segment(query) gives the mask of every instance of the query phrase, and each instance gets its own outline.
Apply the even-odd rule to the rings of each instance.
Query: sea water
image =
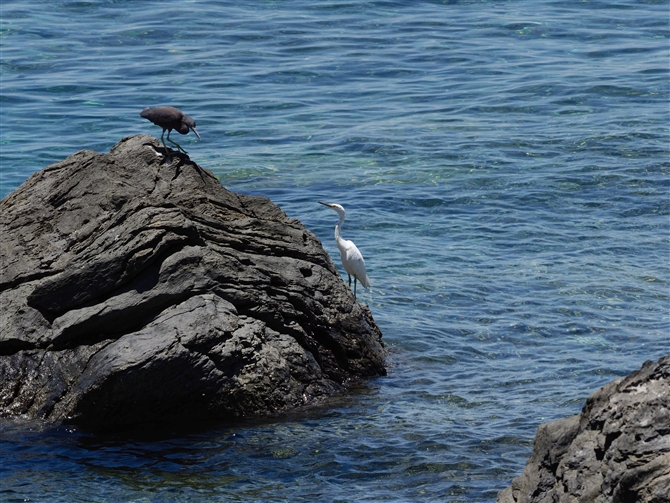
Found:
[[[587,396],[601,386],[669,352],[670,152],[668,82],[668,1],[437,0],[63,1],[1,1],[2,43],[0,194],[3,198],[35,172],[83,148],[106,152],[123,137],[140,133],[159,135],[160,129],[138,116],[144,106],[173,105],[195,118],[202,140],[172,133],[196,163],[212,171],[229,190],[268,197],[317,235],[340,267],[332,233],[337,215],[316,201],[337,202],[348,210],[343,236],[354,241],[364,255],[372,287],[358,298],[369,306],[389,348],[388,374],[318,408],[266,421],[140,434],[95,435],[78,429],[0,423],[0,502],[446,501],[490,501],[524,468],[538,424],[579,413]]]

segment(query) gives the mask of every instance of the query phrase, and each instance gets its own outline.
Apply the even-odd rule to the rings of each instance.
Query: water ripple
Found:
[[[7,501],[110,501],[108,494],[126,501],[489,501],[523,469],[538,424],[578,412],[586,396],[601,385],[667,352],[670,328],[668,248],[670,244],[667,9],[665,2],[622,1],[593,4],[556,2],[405,1],[169,2],[140,1],[4,3],[0,31],[2,46],[0,196],[5,196],[34,172],[80,149],[106,151],[124,136],[159,131],[137,115],[146,105],[175,104],[197,119],[202,142],[188,135],[182,141],[194,160],[210,170],[231,190],[268,196],[317,235],[338,264],[332,233],[335,220],[315,202],[323,199],[344,204],[348,217],[343,234],[356,242],[365,257],[373,287],[359,297],[369,305],[389,347],[389,375],[317,410],[241,426],[210,425],[199,431],[101,437],[71,430],[0,424],[2,495]]]

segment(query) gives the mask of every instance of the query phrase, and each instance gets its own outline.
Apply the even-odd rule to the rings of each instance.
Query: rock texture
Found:
[[[581,415],[541,425],[538,430],[533,451],[522,474],[514,480],[511,487],[498,494],[498,503],[578,503],[647,503],[670,502],[670,355],[656,362],[647,361],[642,368],[625,378],[616,380],[597,391],[588,398]]]
[[[0,203],[0,417],[20,417],[103,427],[158,420],[169,421],[266,415],[311,403],[345,390],[351,380],[385,374],[381,335],[367,307],[357,303],[317,238],[266,198],[238,195],[223,188],[215,177],[181,155],[173,155],[169,166],[158,154],[158,141],[142,134],[122,140],[107,155],[84,150],[40,171]]]

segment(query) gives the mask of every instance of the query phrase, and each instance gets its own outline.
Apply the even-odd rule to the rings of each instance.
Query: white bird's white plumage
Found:
[[[356,246],[352,241],[343,239],[341,235],[341,230],[346,214],[345,210],[341,205],[321,202],[318,203],[328,207],[337,212],[339,216],[339,220],[335,228],[334,236],[338,248],[340,252],[342,264],[348,275],[349,283],[351,287],[351,276],[354,276],[354,294],[356,297],[356,281],[358,280],[364,288],[370,288],[370,281],[367,275],[366,270],[365,263],[362,255]]]

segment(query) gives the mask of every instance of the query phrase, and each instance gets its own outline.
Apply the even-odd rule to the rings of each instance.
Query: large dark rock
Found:
[[[670,355],[656,362],[647,361],[642,369],[603,387],[589,397],[581,414],[567,419],[550,422],[539,427],[532,452],[523,473],[512,482],[512,486],[500,492],[497,501],[501,503],[658,503],[670,501]]]
[[[143,135],[123,139],[107,155],[84,150],[35,174],[0,204],[0,417],[19,417],[106,427],[146,421],[227,418],[266,415],[312,403],[342,391],[357,379],[385,374],[381,335],[367,307],[357,302],[317,238],[298,221],[289,218],[266,198],[235,194],[222,187],[215,177],[183,156],[175,155],[168,166],[156,152],[157,140]]]

